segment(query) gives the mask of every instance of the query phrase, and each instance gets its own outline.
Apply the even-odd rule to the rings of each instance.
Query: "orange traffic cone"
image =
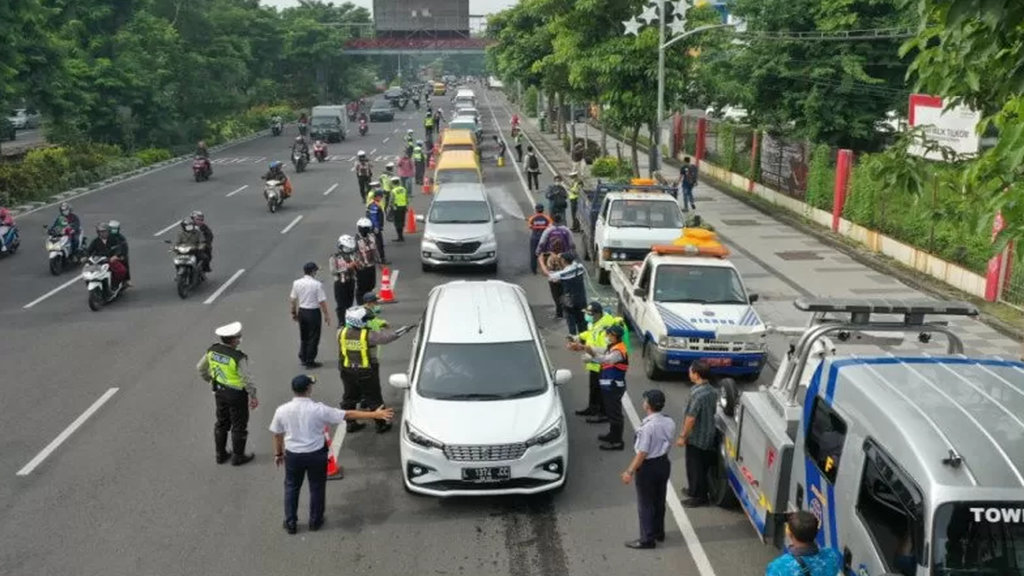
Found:
[[[381,289],[379,293],[379,302],[384,303],[392,303],[396,301],[392,290],[391,281],[391,275],[389,267],[384,266],[382,270],[381,283]]]
[[[334,455],[330,448],[331,446],[331,440],[329,430],[330,430],[329,426],[325,426],[324,432],[326,444],[328,448],[327,479],[330,480],[341,479],[344,477],[343,470],[338,466]]]
[[[407,212],[404,234],[413,234],[417,233],[417,228],[416,223],[414,209],[410,206]]]
[[[430,195],[432,192],[432,186],[431,181],[429,177],[425,177],[423,182],[423,186],[422,188],[423,194]]]

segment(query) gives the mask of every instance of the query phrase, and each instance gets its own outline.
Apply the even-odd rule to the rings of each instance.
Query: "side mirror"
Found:
[[[420,223],[424,223],[425,221],[425,216],[421,214],[419,214],[415,216],[415,220]]]
[[[399,373],[395,374],[390,374],[388,381],[391,386],[398,389],[408,389],[410,386],[408,375],[405,373]]]
[[[643,298],[646,297],[646,290],[642,287],[635,287],[633,290],[633,295]]]
[[[759,300],[759,294],[755,293],[751,293],[753,294],[749,294],[748,300],[751,305]]]
[[[494,216],[494,222],[501,222],[504,218],[505,217],[501,214],[498,214]]]
[[[559,369],[555,371],[554,378],[555,384],[559,386],[567,385],[571,381],[572,377],[572,371],[565,369]]]

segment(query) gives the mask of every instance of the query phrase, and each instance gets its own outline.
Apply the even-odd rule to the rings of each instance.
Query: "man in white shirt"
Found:
[[[290,295],[291,318],[299,323],[300,337],[299,360],[303,366],[310,369],[318,368],[323,365],[316,360],[321,332],[320,323],[330,326],[330,317],[327,307],[327,298],[321,282],[315,278],[318,268],[317,263],[309,262],[304,265],[304,276],[293,283]]]
[[[307,375],[297,375],[291,382],[294,398],[277,408],[269,428],[272,433],[276,465],[285,464],[285,518],[283,527],[290,534],[297,533],[297,509],[300,490],[305,477],[309,479],[310,503],[309,530],[314,531],[321,529],[323,522],[328,455],[324,432],[326,427],[346,420],[367,419],[391,419],[394,415],[393,409],[383,408],[374,411],[340,410],[311,399],[312,386],[316,381],[315,377]]]

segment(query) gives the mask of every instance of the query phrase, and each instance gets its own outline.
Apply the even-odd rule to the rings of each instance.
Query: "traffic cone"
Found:
[[[384,266],[382,270],[381,285],[381,289],[379,293],[379,303],[392,303],[396,301],[392,290],[391,281],[391,275],[389,267]]]
[[[335,457],[331,449],[331,440],[329,430],[330,430],[329,426],[325,426],[324,430],[324,434],[329,456],[327,466],[327,480],[343,479],[343,471],[337,464]]]
[[[497,158],[497,166],[500,167],[504,167],[505,163],[504,156],[500,155]]]
[[[432,186],[431,181],[429,177],[424,177],[422,189],[423,194],[430,195],[432,192]]]
[[[414,209],[410,206],[408,209],[406,218],[405,229],[404,234],[413,234],[417,233],[417,228],[416,223]]]

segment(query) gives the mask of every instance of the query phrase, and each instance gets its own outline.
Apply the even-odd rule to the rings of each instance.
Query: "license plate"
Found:
[[[462,468],[462,477],[463,481],[476,482],[497,482],[506,481],[511,478],[511,470],[508,466],[501,467],[475,468]]]
[[[710,367],[717,367],[732,366],[732,359],[725,357],[713,357],[705,359],[705,360]]]
[[[452,261],[470,261],[471,257],[470,256],[462,255],[453,255],[448,258]]]

